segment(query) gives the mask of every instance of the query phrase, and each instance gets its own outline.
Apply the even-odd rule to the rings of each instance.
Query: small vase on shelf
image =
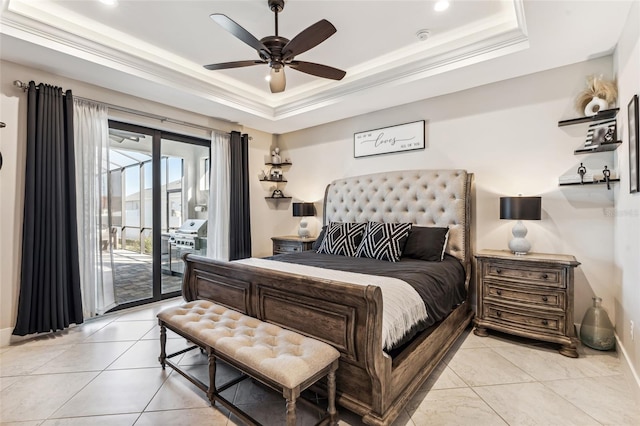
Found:
[[[584,112],[586,116],[593,116],[597,114],[601,111],[608,109],[608,102],[604,99],[594,96],[590,102],[586,106]]]
[[[605,310],[601,306],[602,299],[599,297],[593,297],[593,306],[587,309],[583,318],[580,328],[580,339],[582,343],[591,348],[604,351],[614,349],[615,343],[614,328]]]

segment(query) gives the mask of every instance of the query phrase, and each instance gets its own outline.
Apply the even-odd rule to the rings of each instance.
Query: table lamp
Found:
[[[313,216],[316,214],[315,207],[314,203],[306,203],[293,203],[293,217],[301,217],[299,226],[298,235],[302,238],[307,238],[310,236],[310,232],[307,228],[307,224],[306,217]]]
[[[509,248],[515,255],[524,255],[528,253],[532,246],[525,238],[527,230],[522,220],[541,220],[541,197],[520,197],[500,197],[500,219],[518,220],[512,230],[513,238],[509,243]]]

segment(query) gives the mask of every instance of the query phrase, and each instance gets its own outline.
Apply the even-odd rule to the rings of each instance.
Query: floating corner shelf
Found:
[[[276,167],[285,166],[293,165],[292,164],[291,162],[283,162],[274,164],[274,163],[269,162],[265,162],[265,165]]]
[[[579,182],[559,183],[559,186],[572,186],[585,185],[602,184],[606,184],[606,180],[602,179],[595,181]],[[620,182],[620,178],[612,178],[614,179],[609,179],[609,182],[612,183],[616,182]]]
[[[607,143],[603,143],[593,147],[585,147],[575,150],[573,154],[584,154],[600,152],[608,152],[616,150],[622,143],[622,141],[617,141],[615,142]]]
[[[558,127],[568,126],[571,125],[589,122],[610,119],[616,117],[619,110],[619,108],[614,108],[600,111],[595,115],[582,117],[558,121]]]
[[[293,198],[291,197],[286,196],[284,197],[280,197],[266,196],[265,199],[270,200],[277,200],[275,201],[282,200],[289,200]]]

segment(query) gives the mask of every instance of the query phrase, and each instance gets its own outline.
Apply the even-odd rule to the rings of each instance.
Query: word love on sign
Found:
[[[354,135],[354,155],[356,158],[360,157],[398,152],[421,149],[425,149],[425,120],[421,121],[356,133]]]

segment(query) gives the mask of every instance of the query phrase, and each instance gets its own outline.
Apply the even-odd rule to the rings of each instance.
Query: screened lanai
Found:
[[[102,237],[103,263],[111,263],[114,297],[116,306],[152,298],[154,294],[153,270],[154,258],[153,229],[154,207],[159,208],[160,230],[160,254],[159,259],[161,272],[160,281],[161,295],[181,291],[182,275],[182,256],[187,250],[183,247],[176,246],[173,235],[187,219],[206,217],[206,208],[208,201],[209,148],[168,139],[161,139],[161,154],[159,158],[159,192],[154,191],[154,181],[153,136],[145,134],[111,128],[110,133],[107,173],[103,177],[103,196]],[[206,254],[206,239],[199,249],[200,254]],[[154,193],[159,195],[159,201],[154,202]]]

